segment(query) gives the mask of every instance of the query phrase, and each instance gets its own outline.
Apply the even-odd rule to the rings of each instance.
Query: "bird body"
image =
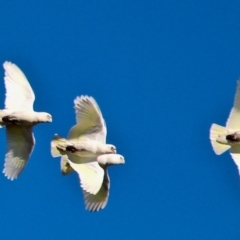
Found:
[[[52,155],[56,157],[60,155],[58,154],[64,155],[66,150],[70,151],[76,155],[80,156],[81,157],[96,157],[102,154],[111,153],[116,153],[116,147],[110,144],[103,144],[95,140],[89,139],[90,138],[80,139],[82,138],[71,140],[65,139],[56,134],[53,139],[51,143],[52,145],[51,149],[52,153]]]
[[[5,101],[5,109],[0,110],[0,123],[1,127],[6,126],[7,146],[7,152],[5,156],[5,162],[3,172],[7,178],[13,180],[17,178],[23,170],[31,155],[35,145],[35,140],[33,132],[33,126],[41,122],[52,123],[52,117],[49,113],[43,112],[35,112],[33,109],[33,105],[35,98],[34,93],[26,77],[20,69],[15,64],[6,61],[3,65],[5,72],[4,81],[6,90]]]

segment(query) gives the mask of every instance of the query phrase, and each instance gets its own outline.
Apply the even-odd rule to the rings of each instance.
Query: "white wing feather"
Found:
[[[78,138],[81,136],[89,135],[87,136],[93,139],[99,141],[102,143],[106,143],[106,139],[107,131],[104,119],[103,118],[101,111],[97,103],[94,99],[93,97],[85,96],[80,96],[82,97],[77,97],[74,101],[75,106],[74,107],[76,115],[76,118],[77,124],[71,128],[68,135],[68,139]]]
[[[8,143],[7,152],[5,156],[5,162],[3,172],[7,178],[13,180],[17,178],[23,170],[34,148],[35,142],[31,127],[8,126],[7,126],[6,129],[7,141]]]
[[[109,195],[110,183],[110,181],[107,170],[105,167],[104,179],[101,187],[99,191],[96,195],[91,194],[83,190],[84,202],[85,202],[86,210],[93,211],[99,211],[100,209],[104,209],[107,204]]]
[[[69,163],[72,168],[77,172],[79,176],[82,189],[92,194],[96,194],[100,189],[102,185],[104,175],[104,171],[99,165],[95,158],[91,158],[81,157],[69,154],[68,155]]]
[[[227,128],[233,130],[239,130],[240,128],[240,80],[238,80],[237,83],[237,88],[236,93],[234,99],[234,104],[233,108],[232,108],[228,119],[226,125]]]
[[[22,71],[14,64],[8,61],[4,62],[3,66],[5,70],[5,74],[4,79],[6,91],[5,105],[5,109],[18,110],[28,110],[33,111],[33,105],[35,98],[34,92],[33,91],[26,77]]]

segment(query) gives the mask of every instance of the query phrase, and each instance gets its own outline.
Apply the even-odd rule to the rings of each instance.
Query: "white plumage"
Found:
[[[114,145],[106,144],[106,138],[107,132],[106,125],[99,107],[94,98],[87,96],[76,97],[74,101],[74,107],[76,115],[76,124],[70,130],[67,139],[62,138],[56,134],[51,143],[51,151],[53,158],[62,155],[61,160],[61,170],[64,176],[74,171],[78,173],[85,200],[86,208],[91,211],[97,211],[105,207],[108,197],[109,183],[109,179],[106,168],[108,165],[108,160],[112,164],[124,163],[124,158],[120,155],[116,154],[116,149]]]
[[[210,139],[212,147],[214,151],[217,155],[220,155],[226,151],[229,150],[231,156],[238,168],[239,173],[240,175],[240,80],[238,80],[237,83],[237,88],[234,100],[233,108],[231,109],[230,114],[228,118],[226,123],[226,127],[221,126],[215,123],[211,125],[210,132]]]
[[[33,108],[33,104],[35,99],[34,93],[26,77],[22,71],[14,64],[6,61],[3,65],[5,72],[4,81],[6,90],[5,101],[5,109],[1,110],[0,115],[1,120],[0,122],[1,126],[6,126],[7,148],[7,152],[5,158],[5,162],[3,172],[7,178],[13,180],[17,178],[20,174],[24,168],[34,148],[35,144],[35,139],[32,130],[33,126],[41,122],[52,122],[52,117],[50,114],[43,112],[34,112]]]
[[[91,211],[98,211],[102,209],[104,209],[107,204],[109,196],[110,182],[109,174],[108,173],[107,168],[112,165],[119,164],[124,164],[125,162],[124,158],[122,155],[116,154],[105,154],[97,157],[97,161],[100,166],[103,170],[104,175],[103,176],[103,180],[100,189],[96,194],[92,194],[82,189],[83,193],[85,206],[86,210]],[[63,174],[65,175],[69,174],[74,171],[73,170],[71,166],[69,165],[68,160],[65,156],[61,160],[61,165]],[[71,155],[70,152],[69,155]]]
[[[103,117],[99,107],[93,97],[86,96],[82,96],[78,97],[74,100],[74,106],[76,117],[76,124],[70,130],[68,134],[67,140],[57,135],[56,134],[51,143],[51,152],[53,157],[64,155],[64,148],[68,145],[75,145],[76,148],[80,145],[85,146],[85,151],[79,151],[75,154],[68,155],[69,164],[78,174],[80,179],[81,187],[86,191],[92,194],[96,194],[101,187],[104,175],[104,172],[97,162],[96,157],[102,154],[109,153],[116,153],[116,147],[112,145],[106,143],[106,137],[107,131]],[[58,151],[60,148],[63,152],[61,153]],[[101,147],[99,149],[97,145]]]

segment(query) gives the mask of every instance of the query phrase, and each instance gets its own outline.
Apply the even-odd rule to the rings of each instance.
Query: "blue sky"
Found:
[[[18,180],[11,182],[0,174],[0,213],[1,239],[74,239],[202,239],[240,239],[240,181],[237,169],[228,153],[217,157],[213,152],[209,140],[209,128],[212,122],[224,125],[233,103],[237,80],[240,76],[240,1],[179,1],[175,0],[161,1],[104,1],[54,0],[44,1],[2,1],[0,9],[0,62],[7,60],[14,62],[24,71],[36,94],[35,111],[49,111],[53,117],[53,124],[42,124],[35,127],[36,147],[26,168]],[[108,205],[103,211],[94,214],[85,211],[77,175],[73,174],[67,177],[61,177],[59,159],[52,158],[50,154],[50,141],[54,133],[66,136],[70,127],[75,123],[73,101],[75,96],[86,94],[93,96],[99,104],[107,124],[108,130],[107,142],[116,145],[119,153],[125,156],[126,164],[109,168],[111,187]],[[0,132],[0,154],[3,166],[6,145],[5,132],[3,128]],[[3,80],[0,86],[0,99],[3,108],[5,90]],[[3,77],[3,68],[0,73]]]

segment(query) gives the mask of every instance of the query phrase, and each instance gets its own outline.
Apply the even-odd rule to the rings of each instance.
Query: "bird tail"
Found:
[[[59,157],[64,154],[62,152],[61,150],[61,146],[62,147],[65,142],[66,144],[66,140],[67,139],[63,138],[57,134],[55,134],[51,142],[51,153],[52,157]]]
[[[67,175],[75,171],[73,169],[68,162],[68,157],[67,155],[63,155],[61,158],[60,167],[61,165],[61,172],[63,176]]]
[[[216,141],[216,140],[220,134],[224,134],[222,133],[226,132],[226,128],[217,124],[213,123],[211,126],[210,131],[210,139],[212,147],[214,151],[217,155],[221,155],[222,154],[226,151],[230,149],[231,147],[230,145],[222,144]]]

